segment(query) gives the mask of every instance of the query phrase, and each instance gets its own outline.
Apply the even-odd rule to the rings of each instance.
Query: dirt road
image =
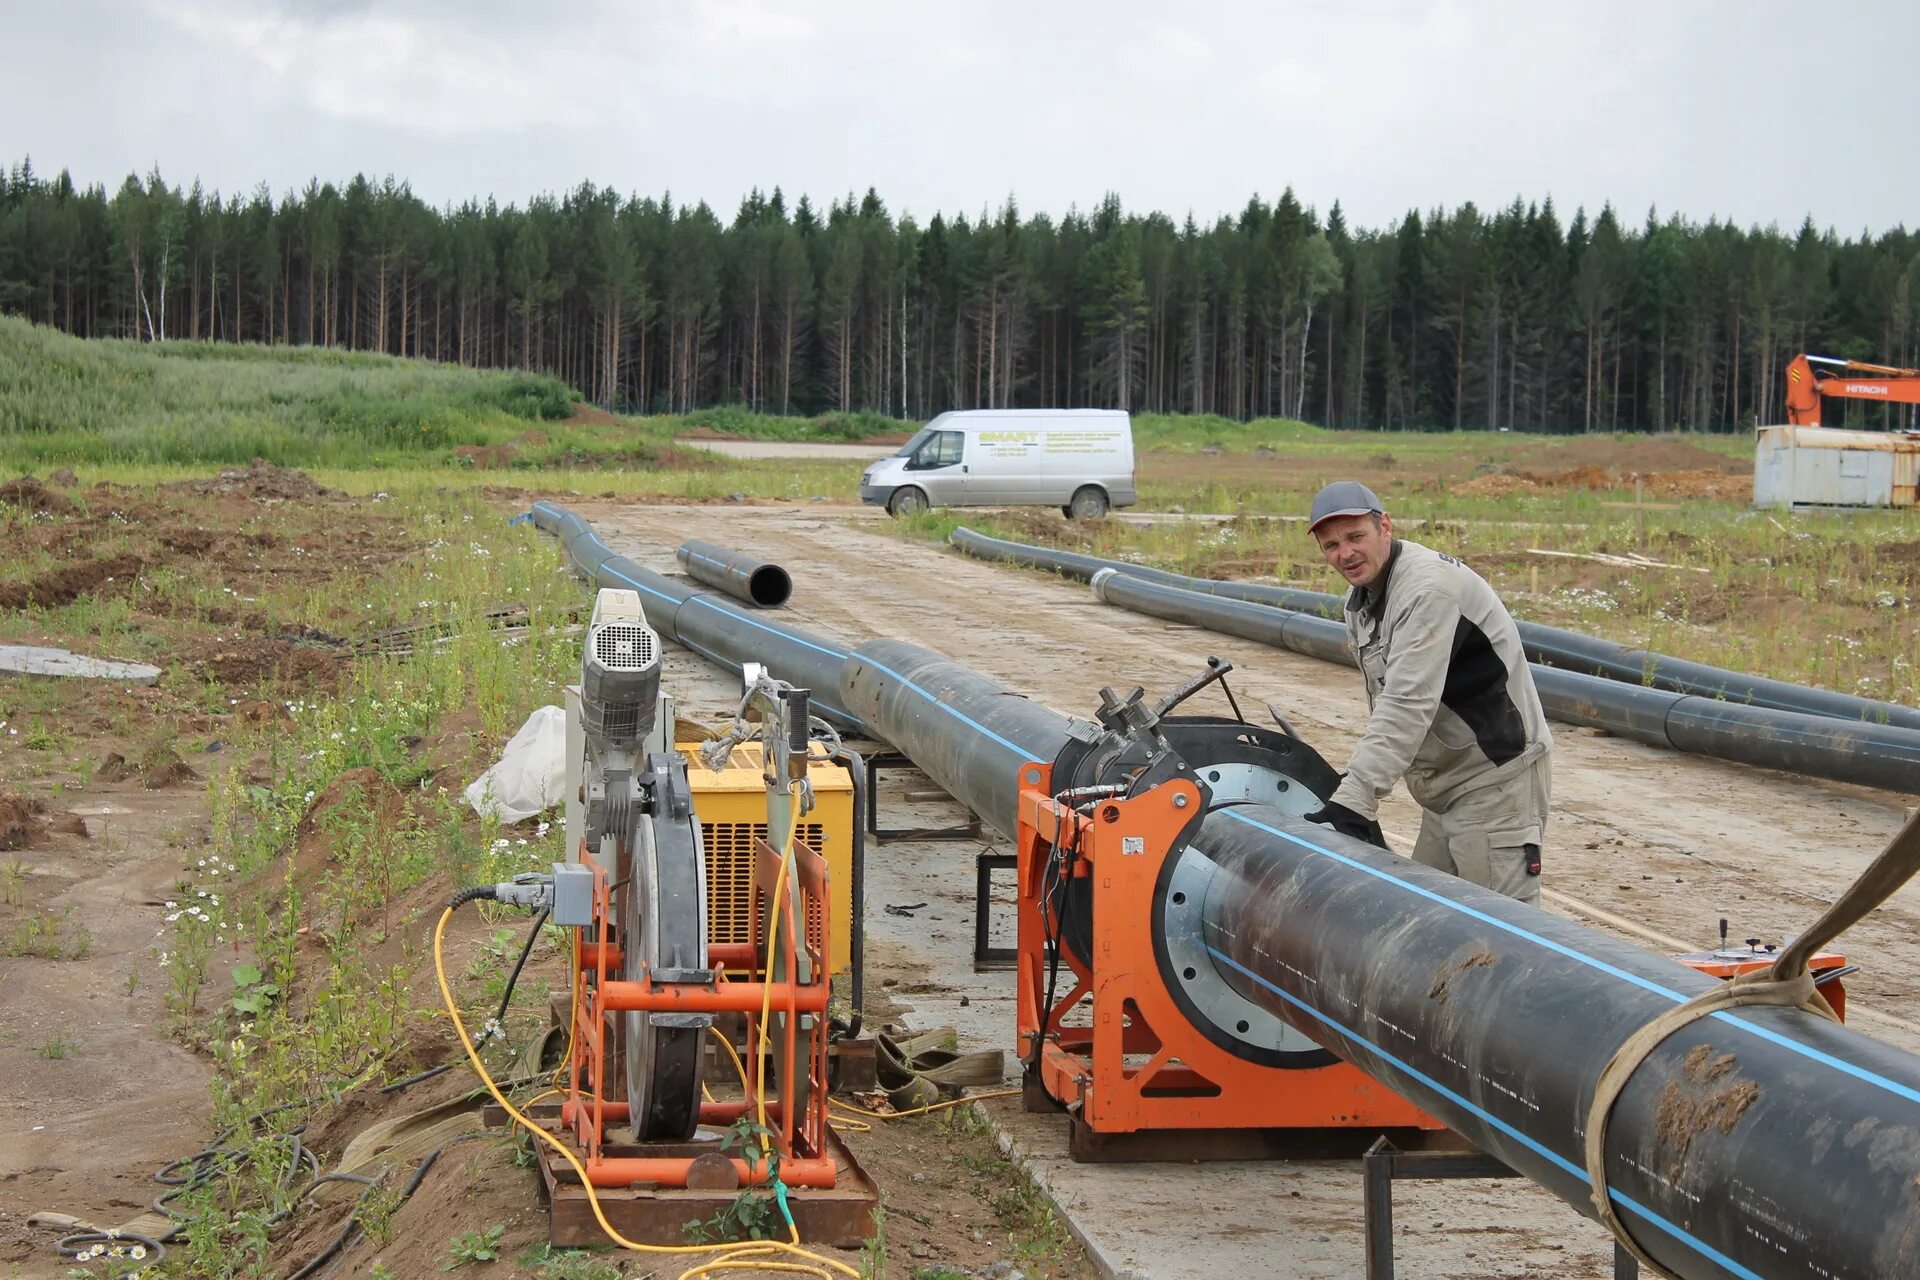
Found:
[[[1355,672],[1193,628],[1144,618],[1102,606],[1081,585],[965,559],[948,549],[897,538],[884,517],[816,507],[677,507],[575,502],[610,545],[651,566],[667,568],[677,542],[694,536],[777,560],[795,576],[792,621],[854,642],[886,635],[939,650],[1059,711],[1087,714],[1101,684],[1165,689],[1216,654],[1232,659],[1243,707],[1270,702],[1337,765],[1343,762],[1365,724],[1364,698]],[[1728,918],[1732,938],[1782,939],[1807,924],[1894,834],[1904,814],[1904,797],[1661,752],[1586,731],[1557,728],[1554,808],[1547,852],[1549,906],[1648,945],[1651,933],[1703,947],[1715,941],[1719,917]],[[1909,887],[1843,940],[1860,973],[1849,981],[1856,1026],[1890,1043],[1920,1052],[1920,890]],[[1537,1216],[1539,1230],[1577,1238],[1593,1254],[1592,1230],[1540,1192],[1516,1188],[1492,1200]],[[1404,852],[1419,821],[1413,803],[1400,791],[1383,807],[1383,824]],[[1542,1272],[1499,1265],[1482,1255],[1483,1274],[1585,1274],[1566,1257]],[[1461,1205],[1474,1197],[1449,1189],[1432,1203]],[[1466,1274],[1407,1267],[1407,1274]],[[1408,1188],[1418,1205],[1426,1189]]]

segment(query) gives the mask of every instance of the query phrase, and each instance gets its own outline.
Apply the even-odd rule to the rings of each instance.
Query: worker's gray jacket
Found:
[[[1520,773],[1552,748],[1548,727],[1515,624],[1494,591],[1480,576],[1452,557],[1397,537],[1381,578],[1372,589],[1353,588],[1344,604],[1350,644],[1364,676],[1372,716],[1333,800],[1364,816],[1375,817],[1379,802],[1404,775],[1413,798],[1428,810],[1445,811],[1457,796]]]

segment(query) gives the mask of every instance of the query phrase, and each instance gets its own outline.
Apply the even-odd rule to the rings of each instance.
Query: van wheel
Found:
[[[905,518],[923,513],[930,509],[930,503],[924,491],[916,487],[908,486],[897,490],[891,496],[887,508],[890,514],[896,518]]]
[[[1108,513],[1109,505],[1107,495],[1100,488],[1093,486],[1085,486],[1075,492],[1070,503],[1065,512],[1069,518],[1092,520],[1102,518]]]

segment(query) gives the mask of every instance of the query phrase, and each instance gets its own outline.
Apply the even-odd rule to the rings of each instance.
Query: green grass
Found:
[[[0,453],[14,468],[105,463],[243,464],[258,456],[285,465],[361,465],[424,456],[448,456],[455,446],[501,444],[537,425],[572,414],[572,395],[560,381],[543,375],[482,372],[418,361],[316,349],[269,348],[208,342],[155,344],[79,339],[0,315]]]

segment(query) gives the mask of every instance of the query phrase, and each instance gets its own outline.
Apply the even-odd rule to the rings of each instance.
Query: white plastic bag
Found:
[[[464,797],[480,816],[496,818],[504,824],[518,823],[562,802],[565,779],[565,713],[561,707],[548,705],[536,709],[505,746],[501,759],[465,789]]]

